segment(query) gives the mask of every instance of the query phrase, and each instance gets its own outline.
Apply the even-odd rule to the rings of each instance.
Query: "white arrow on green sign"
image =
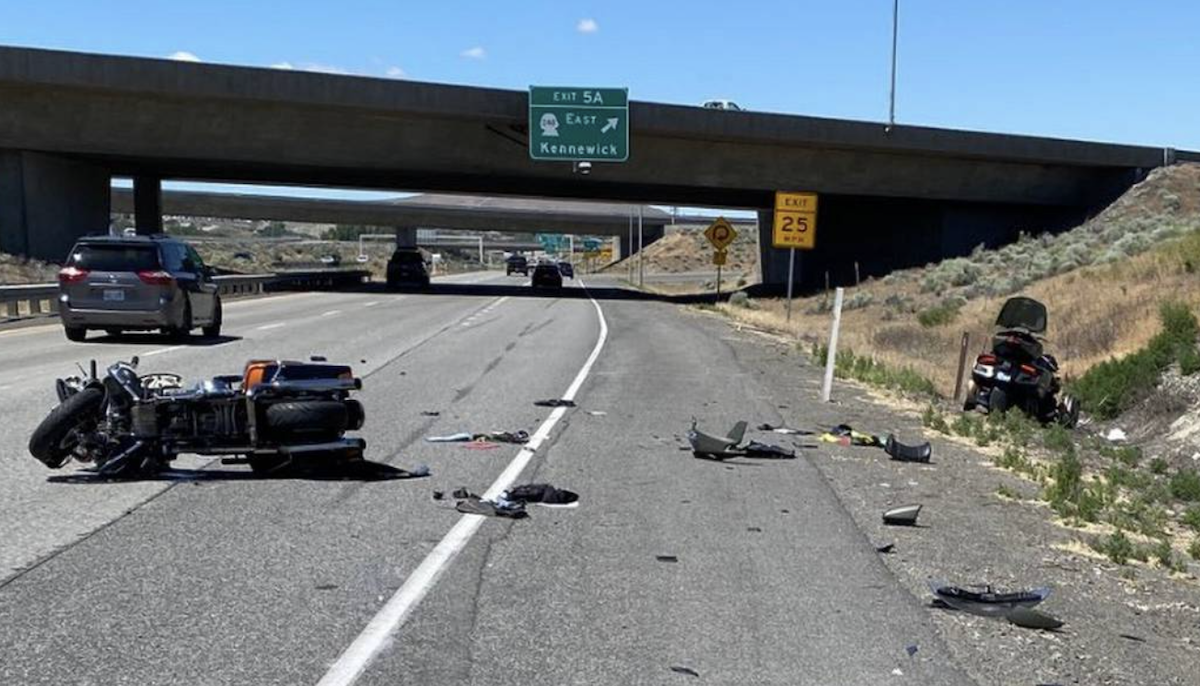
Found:
[[[628,88],[595,88],[531,86],[529,90],[529,152],[533,160],[566,161],[603,161],[618,162],[627,161],[629,153]]]

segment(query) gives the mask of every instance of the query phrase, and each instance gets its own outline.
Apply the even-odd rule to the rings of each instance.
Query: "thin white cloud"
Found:
[[[599,29],[599,26],[595,19],[591,18],[583,18],[577,24],[576,29],[579,33],[588,34],[596,33]]]
[[[464,58],[481,60],[486,58],[486,50],[481,46],[475,46],[462,51],[459,55]]]
[[[405,71],[401,68],[397,66],[392,66],[387,68],[385,72],[386,76],[393,78],[405,78],[407,75]]]
[[[185,51],[176,51],[168,56],[168,59],[179,61],[197,63],[202,61],[198,56],[191,52]]]

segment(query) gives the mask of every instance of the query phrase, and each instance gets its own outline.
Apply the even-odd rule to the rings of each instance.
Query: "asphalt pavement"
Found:
[[[658,301],[624,293],[611,281],[571,283],[558,295],[531,292],[519,277],[476,273],[441,282],[429,293],[364,292],[293,294],[227,304],[227,340],[183,346],[148,336],[69,344],[56,326],[0,333],[0,519],[5,533],[0,558],[0,684],[318,684],[492,684],[499,683],[964,684],[923,609],[894,579],[808,459],[722,463],[698,460],[679,448],[692,416],[717,429],[740,418],[776,417],[801,400],[774,397],[724,325]],[[71,468],[52,473],[23,452],[29,433],[53,403],[52,379],[93,356],[104,362],[140,353],[145,371],[175,371],[191,379],[237,371],[249,357],[322,355],[351,363],[362,377],[369,458],[403,469],[429,466],[430,477],[379,481],[252,477],[247,469],[186,456],[171,475],[135,483],[97,482]],[[504,479],[550,482],[581,494],[578,508],[531,508],[528,519],[513,521],[458,514],[448,493],[461,486],[480,494]],[[422,440],[433,433],[521,429],[546,436],[531,454],[509,444],[488,451]],[[578,408],[553,410],[532,405],[573,391]]]

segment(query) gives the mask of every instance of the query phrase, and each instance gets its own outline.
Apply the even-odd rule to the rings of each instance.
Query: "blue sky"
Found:
[[[710,2],[457,0],[252,3],[215,0],[200,2],[0,0],[0,43],[154,57],[186,52],[205,62],[330,70],[362,75],[523,89],[531,84],[628,86],[634,99],[688,104],[722,96],[757,110],[882,121],[887,115],[892,0]],[[1040,0],[977,2],[962,0],[901,0],[897,120],[906,123],[1200,149],[1200,42],[1191,35],[1200,25],[1200,3],[1192,1]]]

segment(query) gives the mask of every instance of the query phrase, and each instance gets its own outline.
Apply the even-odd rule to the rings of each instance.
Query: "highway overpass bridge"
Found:
[[[571,163],[533,162],[527,153],[526,92],[381,79],[8,47],[0,55],[0,249],[43,257],[60,258],[74,235],[107,226],[112,175],[134,177],[135,214],[142,231],[157,231],[161,220],[161,179],[173,179],[372,188],[753,209],[769,227],[774,190],[811,190],[822,194],[817,250],[802,255],[797,280],[813,286],[827,268],[837,274],[857,259],[868,274],[964,252],[981,241],[1003,242],[1020,230],[1055,229],[1079,221],[1156,166],[1175,160],[1200,160],[1200,155],[1167,149],[915,127],[754,112],[729,112],[647,102],[630,103],[630,161],[619,164],[595,163],[589,175],[578,174]],[[762,262],[765,282],[777,284],[786,278],[786,253],[772,249],[763,231]]]
[[[636,232],[632,244],[628,237],[640,208],[643,244],[648,244],[662,237],[671,215],[653,207],[627,204],[507,197],[484,197],[460,195],[425,194],[385,201],[344,200],[188,191],[163,191],[161,195],[161,213],[165,215],[353,224],[395,228],[402,243],[416,243],[415,229],[422,228],[520,233],[561,233],[581,235],[617,236],[621,258],[637,252]],[[111,212],[134,215],[136,209],[134,192],[126,188],[113,188],[111,192]]]

